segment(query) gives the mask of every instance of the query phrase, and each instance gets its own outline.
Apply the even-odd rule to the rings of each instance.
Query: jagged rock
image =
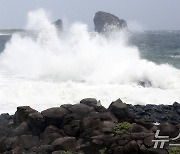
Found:
[[[64,152],[61,150],[69,151],[73,153],[98,154],[101,152],[110,153],[129,153],[127,154],[133,153],[148,154],[152,153],[157,154],[163,154],[168,152],[166,151],[168,144],[165,144],[164,149],[154,149],[152,139],[154,139],[156,131],[160,130],[160,136],[168,136],[171,138],[177,137],[179,133],[180,125],[175,125],[167,123],[153,124],[152,121],[158,120],[161,122],[165,120],[175,122],[175,117],[178,124],[180,116],[178,112],[180,108],[180,104],[176,103],[172,105],[148,105],[144,106],[138,105],[130,105],[123,103],[120,99],[112,103],[108,109],[106,109],[102,106],[97,106],[95,99],[83,99],[80,104],[72,105],[71,104],[61,105],[61,107],[47,109],[41,113],[29,107],[20,107],[14,116],[7,114],[0,115],[0,153],[8,154],[11,153],[28,153],[26,154],[41,153],[46,154]],[[133,126],[130,130],[117,133],[113,127],[118,126],[118,122],[123,122],[128,121]],[[179,139],[172,143],[179,144]],[[134,114],[134,119],[128,114]],[[14,117],[15,124],[13,122],[13,117]],[[166,119],[162,118],[166,115]],[[95,107],[102,107],[98,109]]]
[[[175,125],[179,123],[180,123],[180,107],[179,109],[180,104],[176,102],[175,101],[174,105],[157,105],[147,104],[146,106],[142,105],[128,105],[129,111],[134,114],[134,119],[136,119],[136,122],[140,120],[141,121],[143,120],[144,122],[153,123],[167,123],[165,122]]]
[[[108,109],[119,121],[124,121],[129,119],[129,115],[127,105],[124,103],[119,99],[117,100],[116,101],[111,103]]]
[[[138,124],[134,123],[132,125],[132,130],[131,128],[130,132],[135,133],[145,132],[143,133],[152,132],[148,130],[144,127]]]
[[[20,125],[13,130],[13,134],[17,136],[26,135],[24,134],[29,134],[30,133],[29,130],[27,123],[28,122],[22,122]]]
[[[32,148],[32,147],[39,146],[40,145],[39,138],[37,136],[27,135],[23,135],[19,137],[19,145],[25,149],[26,150],[28,150]]]
[[[119,121],[118,120],[114,115],[109,112],[97,113],[99,112],[92,112],[88,115],[94,119],[99,119],[101,121],[110,121],[115,123]]]
[[[81,129],[80,124],[80,120],[75,120],[73,121],[72,121],[63,127],[63,129],[66,135],[67,134],[69,136],[71,136],[78,137],[80,134]]]
[[[145,120],[147,119],[142,119],[144,118],[140,119],[135,119],[135,123],[136,123],[143,126],[144,127],[149,130],[150,129],[154,126],[154,124],[148,121]]]
[[[7,138],[8,137],[2,136],[4,137],[0,137],[0,153],[4,152],[4,143]]]
[[[54,126],[50,125],[50,127],[49,125],[41,135],[40,137],[44,144],[50,144],[55,140],[58,138],[64,137],[65,135],[63,131]]]
[[[13,136],[14,135],[12,131],[11,132],[11,128],[13,124],[13,116],[11,116],[7,113],[5,114],[1,114],[0,117],[0,137],[3,136]]]
[[[83,104],[87,105],[91,107],[99,106],[100,105],[100,101],[99,103],[96,99],[92,98],[86,98],[82,100],[81,99],[80,103]]]
[[[34,147],[30,149],[29,153],[43,154],[49,154],[53,152],[53,147],[50,145],[42,145],[40,146]]]
[[[100,119],[98,122],[98,124],[97,124],[96,119],[95,121],[92,117],[88,116],[90,117],[85,117],[82,121],[82,127],[85,131],[86,130],[93,127],[97,127],[97,125],[101,124],[100,123]]]
[[[59,138],[57,139],[51,144],[54,150],[55,151],[60,150],[64,150],[73,151],[76,147],[77,145],[75,137],[62,137],[64,138]]]
[[[147,137],[144,139],[144,143],[146,147],[152,147],[154,144],[155,143],[151,141],[154,140],[154,135],[150,135],[152,136]]]
[[[8,154],[23,154],[24,153],[24,149],[19,146],[17,146],[14,148],[9,152],[6,153]]]
[[[91,107],[94,107],[95,111],[98,112],[107,112],[107,109],[101,105],[100,101],[95,100],[97,99],[91,98],[88,98],[81,100],[80,103],[83,104],[87,105]]]
[[[4,152],[7,151],[11,150],[17,146],[18,144],[18,137],[16,136],[17,137],[12,137],[6,138],[2,144],[4,146],[0,147],[2,148],[0,151]]]
[[[68,110],[71,106],[74,106],[71,104],[62,104],[64,105],[59,106]]]
[[[102,134],[102,131],[98,128],[100,128],[100,121],[98,120],[94,120],[93,123],[94,125],[86,129],[83,128],[83,132],[80,136],[83,138],[89,138],[93,136],[96,136]]]
[[[107,109],[103,106],[99,105],[101,106],[96,106],[94,107],[96,112],[102,113],[103,112],[107,112]]]
[[[81,104],[76,104],[72,106],[68,109],[73,113],[79,115],[81,117],[83,117],[93,111],[95,109],[92,107],[87,106],[89,105]]]
[[[127,24],[125,20],[121,19],[120,19],[116,16],[109,13],[104,12],[100,11],[96,13],[93,22],[94,20],[95,30],[96,31],[100,33],[108,32],[110,30],[118,30],[127,29]]]
[[[80,120],[82,117],[79,115],[72,113],[67,114],[65,117],[64,117],[62,122],[61,125],[62,127],[68,124],[73,121],[78,120]]]
[[[177,134],[178,136],[179,131],[178,134],[174,126],[168,123],[163,123],[165,124],[160,124],[158,127],[158,128],[160,131],[159,135],[163,136],[176,137]]]
[[[115,147],[114,150],[113,154],[124,154],[123,146],[117,146],[119,147]]]
[[[27,124],[28,122],[28,126],[31,131],[33,135],[39,135],[45,128],[45,119],[41,113],[37,112],[31,114],[29,114]]]
[[[0,117],[0,124],[5,124],[9,123],[9,119],[10,120],[12,116],[11,116],[7,113],[3,113],[5,114],[1,114]]]
[[[63,29],[63,23],[61,19],[59,19],[53,23],[56,27],[58,31],[62,31]]]
[[[53,107],[55,108],[51,108],[43,111],[40,113],[44,116],[46,123],[47,127],[49,125],[53,125],[57,127],[60,127],[60,125],[64,116],[68,114],[69,112],[68,110],[62,107]]]
[[[109,134],[113,132],[113,128],[114,128],[116,124],[114,122],[108,121],[105,121],[101,122],[101,124],[102,132],[106,134]]]
[[[14,121],[15,125],[19,125],[21,123],[25,121],[27,121],[29,114],[37,112],[37,111],[28,106],[19,106],[21,107],[17,107],[17,110],[14,116]]]
[[[138,154],[138,147],[137,142],[133,140],[134,141],[131,141],[125,145],[123,149],[124,149],[124,154]]]

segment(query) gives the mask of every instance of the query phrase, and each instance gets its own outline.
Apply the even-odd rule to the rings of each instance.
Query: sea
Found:
[[[16,110],[17,106],[30,106],[39,111],[52,107],[56,107],[65,104],[74,104],[85,98],[95,98],[100,101],[103,106],[108,107],[111,103],[119,98],[124,102],[130,104],[138,104],[142,105],[149,104],[172,104],[175,102],[180,102],[180,31],[176,30],[168,31],[163,30],[141,31],[116,32],[106,36],[97,33],[89,29],[88,25],[80,22],[76,22],[69,25],[61,32],[55,27],[44,11],[40,10],[29,13],[28,17],[27,24],[24,30],[0,30],[0,113],[8,113],[13,114]]]

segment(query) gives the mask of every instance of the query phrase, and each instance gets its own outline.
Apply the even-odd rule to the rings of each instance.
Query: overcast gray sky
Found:
[[[109,12],[114,14],[121,18],[125,19],[129,23],[130,28],[139,29],[155,29],[159,30],[160,29],[165,30],[163,29],[169,30],[173,29],[180,30],[180,0],[88,0],[90,1],[84,0],[0,0],[0,29],[9,28],[22,28],[25,26],[27,14],[30,11],[35,10],[39,8],[43,8],[51,13],[52,20],[56,20],[58,18],[66,18],[69,22],[80,21],[88,24],[93,29],[93,19],[95,12],[100,11],[98,10]]]

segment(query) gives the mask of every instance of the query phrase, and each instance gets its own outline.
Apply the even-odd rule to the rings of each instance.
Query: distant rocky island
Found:
[[[93,20],[94,24],[94,30],[99,33],[106,33],[113,30],[124,30],[128,29],[127,23],[124,19],[120,19],[116,16],[112,14],[106,12],[100,11],[96,13]],[[3,29],[5,30],[0,30],[0,33],[3,34],[12,34],[18,32],[25,32],[25,30],[23,29]],[[56,21],[51,24],[54,24],[56,26],[57,30],[62,31],[63,31],[63,21],[61,19],[57,19]]]
[[[114,30],[122,30],[127,29],[127,24],[125,20],[121,19],[120,19],[116,16],[112,14],[100,11],[96,13],[93,22],[94,20],[95,30],[96,31],[100,33],[103,33]]]

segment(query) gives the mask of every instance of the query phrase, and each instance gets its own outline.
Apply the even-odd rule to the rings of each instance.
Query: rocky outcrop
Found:
[[[145,121],[151,123],[165,123],[165,122],[176,125],[180,123],[180,104],[176,102],[172,105],[155,105],[151,104],[143,105],[133,105],[135,106],[128,104],[128,106],[129,112],[133,114],[135,120],[140,122],[141,121]]]
[[[63,23],[61,19],[59,19],[53,23],[56,27],[58,31],[62,31],[63,29]]]
[[[62,153],[77,154],[81,153],[84,154],[141,154],[168,154],[168,146],[166,143],[163,149],[159,148],[155,149],[152,140],[155,139],[155,134],[157,130],[161,130],[159,135],[164,136],[169,136],[170,138],[174,138],[178,136],[180,128],[179,122],[180,118],[180,104],[176,103],[172,105],[148,105],[144,106],[136,105],[135,106],[124,103],[119,99],[111,103],[108,109],[104,108],[97,99],[89,98],[80,101],[80,103],[75,105],[67,104],[45,110],[40,113],[28,106],[18,107],[15,115],[4,114],[0,115],[0,153],[5,153],[22,154],[20,153],[58,154]],[[153,124],[155,122],[159,122],[159,125]],[[179,143],[179,138],[178,140],[173,143]],[[162,118],[166,116],[166,118]]]
[[[109,13],[104,12],[100,11],[96,13],[94,18],[94,22],[95,30],[96,31],[100,33],[103,33],[108,32],[114,30],[118,30],[127,29],[127,24],[125,20],[121,19],[120,19],[116,16]]]

